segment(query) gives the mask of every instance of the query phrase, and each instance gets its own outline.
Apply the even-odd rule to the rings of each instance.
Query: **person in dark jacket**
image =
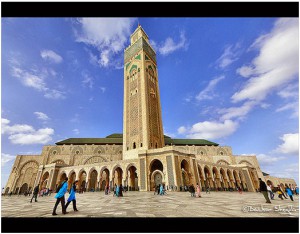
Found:
[[[266,203],[271,203],[270,199],[269,199],[267,187],[265,182],[261,180],[263,179],[259,178],[260,186],[260,191],[264,196],[266,200]]]
[[[193,185],[189,186],[189,192],[190,192],[192,197],[195,197],[195,189]]]
[[[30,203],[32,203],[33,198],[35,198],[35,202],[37,202],[37,197],[39,190],[39,185],[37,185],[34,189],[32,198],[31,199]]]

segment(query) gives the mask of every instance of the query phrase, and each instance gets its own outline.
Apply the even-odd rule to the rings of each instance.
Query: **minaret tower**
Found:
[[[164,141],[162,121],[157,69],[156,58],[156,54],[149,42],[148,36],[139,24],[138,27],[133,33],[130,38],[131,43],[129,47],[125,49],[124,56],[124,101],[123,134],[123,159],[137,158],[137,150],[145,150],[165,147],[164,146]]]

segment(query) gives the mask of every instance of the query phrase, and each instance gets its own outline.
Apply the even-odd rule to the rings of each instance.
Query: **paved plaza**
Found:
[[[71,203],[68,208],[69,213],[64,216],[61,212],[61,206],[59,205],[57,211],[57,216],[51,215],[55,200],[53,195],[45,197],[38,197],[38,202],[29,203],[31,197],[20,196],[14,195],[10,197],[6,196],[2,196],[2,217],[73,217],[170,217],[299,217],[299,197],[294,195],[294,203],[289,199],[280,200],[277,195],[271,204],[266,204],[262,194],[250,192],[240,194],[236,192],[220,192],[202,193],[202,198],[197,198],[191,197],[189,192],[169,192],[166,196],[155,195],[151,192],[128,192],[124,193],[124,197],[113,197],[113,194],[105,195],[104,192],[89,192],[82,194],[76,194],[78,212],[74,212]]]

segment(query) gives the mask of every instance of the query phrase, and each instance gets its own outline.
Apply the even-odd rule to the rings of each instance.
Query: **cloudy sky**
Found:
[[[123,51],[129,44],[129,37],[139,22],[145,30],[157,55],[163,122],[165,134],[175,138],[204,138],[232,148],[235,155],[246,154],[256,154],[263,171],[279,177],[293,177],[298,183],[298,168],[299,142],[298,138],[299,100],[298,72],[299,56],[298,19],[292,18],[114,18],[2,18],[2,150],[1,154],[2,186],[4,188],[16,154],[40,154],[43,146],[71,137],[104,137],[112,133],[122,133],[123,95]]]

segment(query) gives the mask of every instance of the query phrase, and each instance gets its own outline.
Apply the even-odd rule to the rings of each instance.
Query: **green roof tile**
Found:
[[[76,145],[79,144],[89,144],[87,145],[96,144],[119,144],[117,145],[123,144],[123,134],[118,133],[114,133],[114,134],[109,135],[105,138],[70,138],[56,143],[56,145],[60,145],[67,144],[67,145],[72,144]],[[218,146],[218,144],[213,142],[202,139],[173,139],[168,136],[164,135],[165,143],[165,145],[193,145],[200,146],[198,145]]]
[[[123,134],[117,133],[112,134],[105,137],[107,138],[123,138]]]

